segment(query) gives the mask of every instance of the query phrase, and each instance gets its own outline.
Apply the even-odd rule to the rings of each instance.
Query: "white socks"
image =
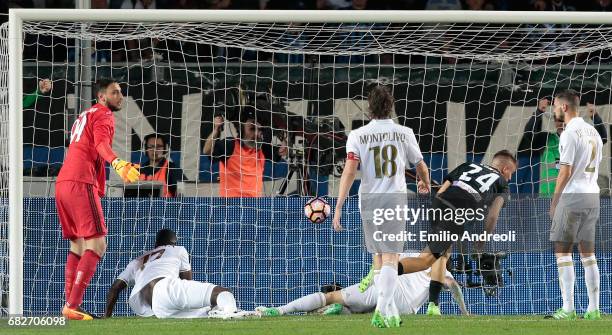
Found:
[[[293,313],[298,312],[309,312],[325,306],[326,302],[325,296],[322,292],[318,292],[300,298],[293,301],[285,305],[278,308],[281,314]]]
[[[600,274],[599,269],[596,258],[594,255],[589,257],[580,259],[582,263],[585,273],[585,280],[586,286],[588,293],[589,302],[587,310],[589,312],[600,309],[599,308],[600,282]]]
[[[383,316],[390,316],[396,314],[396,308],[394,308],[394,294],[397,286],[398,280],[397,268],[393,267],[394,266],[384,264],[381,269],[380,274],[376,282],[378,293],[377,308]]]
[[[237,309],[236,301],[234,296],[231,292],[227,291],[222,291],[224,292],[219,293],[216,300],[218,309],[224,312],[225,313],[234,313],[238,310]]]
[[[561,291],[563,302],[563,310],[566,312],[570,312],[574,311],[574,291],[575,275],[572,256],[561,256],[557,258],[557,262],[559,277],[559,283]]]

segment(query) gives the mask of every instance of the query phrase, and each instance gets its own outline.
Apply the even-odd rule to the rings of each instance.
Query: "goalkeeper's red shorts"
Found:
[[[55,194],[57,210],[62,230],[62,234],[64,239],[72,240],[80,238],[89,239],[107,235],[107,228],[105,224],[100,198],[97,190],[95,186],[90,184],[72,181],[61,181],[56,184]]]

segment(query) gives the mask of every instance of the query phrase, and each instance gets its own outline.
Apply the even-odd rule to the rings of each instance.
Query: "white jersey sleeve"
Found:
[[[130,263],[124,272],[120,277],[121,280],[133,282],[133,288],[129,300],[129,304],[136,315],[143,316],[149,316],[153,315],[152,308],[143,298],[140,293],[143,287],[144,287],[153,280],[160,278],[179,278],[180,272],[192,270],[187,250],[181,246],[166,245],[157,247],[149,251]]]
[[[139,263],[138,259],[133,259],[127,266],[119,275],[117,279],[124,281],[128,286],[134,286],[135,282],[136,275],[139,269]]]
[[[191,266],[189,258],[189,254],[185,248],[181,246],[179,271],[182,272],[190,271],[191,270]]]
[[[560,137],[559,147],[560,155],[560,165],[567,165],[571,166],[574,164],[574,160],[576,151],[576,147],[577,141],[573,138],[573,134],[569,132],[563,132]]]
[[[414,165],[415,165],[424,159],[420,149],[413,131],[409,130],[407,138],[407,142],[404,142],[406,157],[407,161]]]
[[[347,158],[349,159],[353,159],[360,160],[359,146],[358,143],[357,137],[355,132],[351,132],[348,137],[347,140],[346,146]]]

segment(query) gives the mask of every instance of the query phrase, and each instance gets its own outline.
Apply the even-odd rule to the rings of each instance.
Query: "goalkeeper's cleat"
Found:
[[[379,328],[387,328],[387,326],[384,319],[379,310],[375,310],[373,316],[371,320],[371,325],[376,327]]]
[[[394,316],[385,317],[385,323],[388,328],[399,328],[401,324],[401,319],[398,315]]]
[[[544,317],[548,319],[565,320],[576,320],[576,313],[575,311],[569,312],[564,311],[562,308],[559,308],[551,315]]]
[[[343,309],[343,305],[341,304],[335,303],[328,306],[328,307],[323,313],[323,315],[339,315],[341,314]]]
[[[597,320],[601,319],[601,314],[599,310],[595,310],[589,312],[587,311],[584,315],[584,319],[589,320]]]
[[[114,169],[124,182],[130,183],[139,180],[140,173],[139,170],[140,166],[138,164],[134,164],[126,161],[119,158],[115,158],[111,163],[112,168]]]
[[[77,320],[88,321],[93,320],[93,317],[89,314],[85,312],[82,312],[76,309],[71,308],[66,305],[65,305],[62,310],[62,314],[66,319],[71,320]]]
[[[261,306],[259,307],[257,307],[255,311],[258,315],[267,317],[271,317],[280,316],[281,314],[280,310],[277,308],[271,307],[269,308]]]
[[[91,313],[87,311],[80,306],[76,308],[76,310],[81,313],[87,314],[91,316],[94,319],[101,319],[101,317]]]
[[[433,302],[429,302],[428,307],[426,313],[426,315],[435,316],[441,316],[441,314],[440,307],[438,306]]]
[[[359,291],[359,292],[364,293],[368,288],[371,284],[373,280],[375,272],[375,271],[372,266],[367,274],[360,282],[358,287]]]

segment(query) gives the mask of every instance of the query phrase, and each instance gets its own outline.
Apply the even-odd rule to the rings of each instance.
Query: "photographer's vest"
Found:
[[[260,197],[263,189],[263,176],[265,161],[265,157],[262,150],[242,146],[239,139],[235,139],[234,149],[231,155],[225,160],[220,162],[220,196],[225,197]]]
[[[172,197],[175,195],[170,192],[167,181],[168,171],[169,160],[165,158],[163,165],[159,168],[157,170],[153,175],[140,174],[140,180],[151,181],[159,181],[163,183],[163,190],[162,197]]]

